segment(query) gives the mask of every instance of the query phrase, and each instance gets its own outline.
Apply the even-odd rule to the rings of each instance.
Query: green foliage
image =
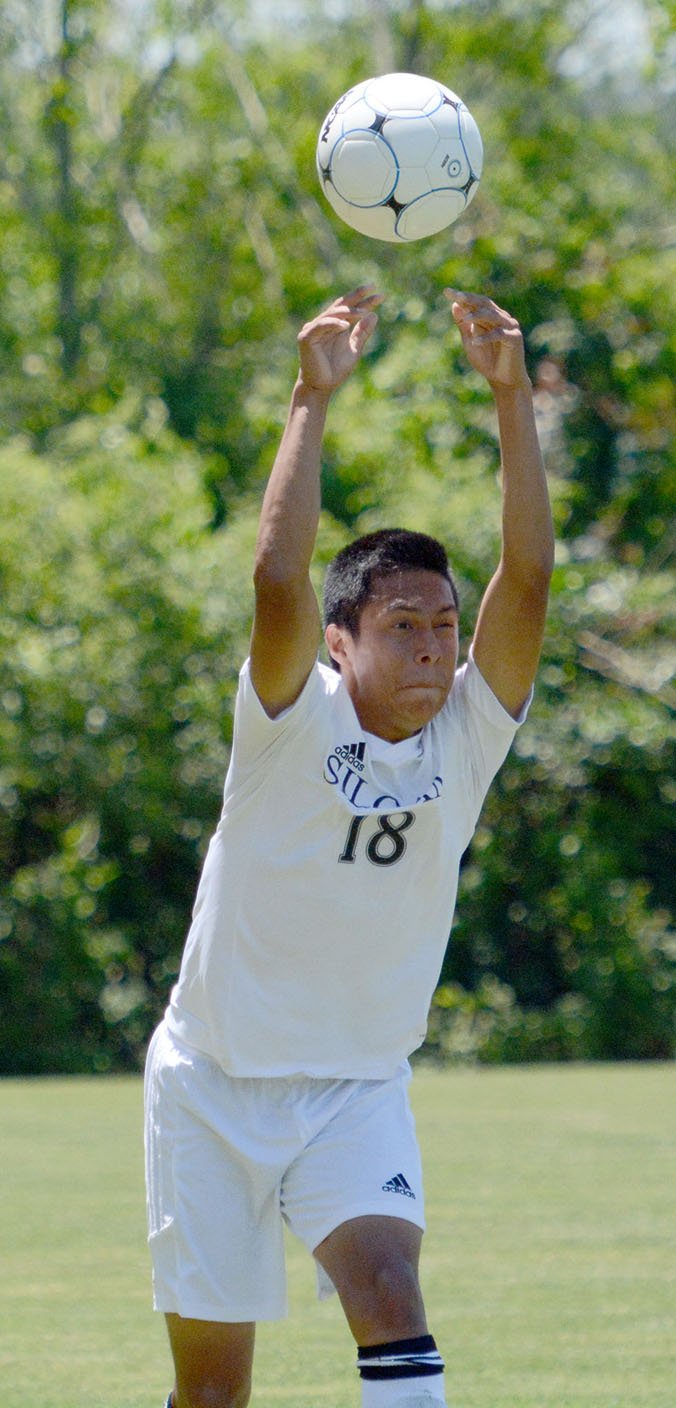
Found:
[[[256,508],[285,415],[299,323],[339,289],[372,278],[386,293],[377,335],[359,375],[343,389],[332,410],[324,451],[324,517],[315,571],[352,532],[395,521],[437,532],[448,544],[460,586],[465,637],[495,561],[499,533],[498,456],[493,413],[484,386],[465,369],[440,291],[446,285],[486,288],[523,321],[560,546],[540,682],[530,718],[492,791],[462,872],[459,916],[442,975],[448,1002],[433,1013],[430,1045],[491,1060],[578,1056],[666,1056],[674,1053],[673,866],[667,844],[672,786],[673,583],[668,545],[674,502],[673,142],[667,5],[646,2],[644,65],[598,63],[591,4],[520,3],[389,6],[297,6],[297,24],[239,3],[105,5],[96,0],[11,0],[0,39],[0,220],[0,395],[3,520],[0,526],[0,988],[6,1008],[4,1070],[84,1069],[134,1065],[176,970],[199,866],[218,810],[238,667],[246,651]],[[466,97],[485,137],[486,171],[470,211],[442,237],[403,249],[374,244],[339,224],[321,198],[313,166],[317,125],[338,94],[366,73],[398,68],[436,74]]]
[[[2,664],[0,674],[0,856],[8,881],[1,904],[0,990],[12,1019],[6,1024],[2,1061],[4,1070],[82,1069],[133,1063],[177,965],[197,867],[213,823],[226,762],[234,684],[231,661],[245,651],[248,607],[236,567],[223,560],[219,538],[209,530],[209,506],[197,458],[165,430],[156,403],[137,404],[110,416],[82,419],[54,435],[44,456],[15,443],[0,453],[0,480],[7,513],[0,528]]]
[[[513,988],[491,975],[482,979],[472,992],[455,983],[441,984],[435,992],[430,1013],[424,1057],[440,1063],[522,1063],[552,1061],[588,1060],[594,1055],[588,1035],[590,1008],[584,997],[576,993],[568,993],[546,1008],[524,1009],[518,1005]]]

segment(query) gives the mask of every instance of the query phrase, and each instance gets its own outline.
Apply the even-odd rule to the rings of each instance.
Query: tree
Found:
[[[482,386],[462,365],[441,294],[444,285],[488,288],[523,321],[554,500],[559,549],[546,650],[533,712],[491,796],[463,871],[458,922],[447,956],[432,1045],[470,1049],[486,1059],[555,1055],[664,1056],[674,1051],[673,869],[667,852],[671,686],[669,531],[673,501],[673,260],[667,216],[673,187],[666,5],[646,4],[647,66],[623,77],[583,67],[596,7],[505,1],[442,8],[421,3],[343,7],[339,16],[307,1],[293,32],[271,13],[261,25],[251,7],[170,0],[123,10],[91,0],[10,1],[0,42],[4,143],[0,166],[0,405],[7,438],[0,459],[6,513],[0,535],[4,661],[0,696],[2,901],[0,975],[12,1021],[7,1070],[135,1064],[176,969],[201,854],[217,814],[237,668],[246,650],[249,569],[257,502],[285,415],[298,324],[339,289],[370,277],[386,291],[380,327],[359,377],[344,388],[331,413],[324,460],[325,515],[316,568],[354,532],[396,521],[436,532],[447,541],[459,580],[466,638],[497,551],[497,462],[494,416]],[[466,97],[485,137],[486,171],[473,206],[445,236],[406,248],[380,247],[340,225],[322,200],[313,166],[320,117],[350,83],[382,67],[436,73]]]
[[[4,1071],[101,1068],[136,1064],[147,1029],[177,967],[198,866],[214,823],[229,739],[233,678],[231,660],[245,649],[248,602],[237,560],[223,559],[219,537],[209,529],[210,510],[198,459],[164,428],[165,411],[153,401],[118,407],[116,415],[83,418],[53,436],[45,456],[14,443],[0,454],[5,514],[0,532],[2,665],[0,676],[0,858],[7,879],[0,908],[0,987],[4,1009],[2,1062]]]

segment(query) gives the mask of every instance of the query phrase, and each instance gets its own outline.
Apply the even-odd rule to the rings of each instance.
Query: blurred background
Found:
[[[673,630],[675,197],[674,6],[665,0],[476,0],[454,3],[236,3],[230,0],[4,0],[0,58],[0,988],[2,1074],[136,1070],[177,972],[201,862],[220,808],[238,669],[246,653],[251,606],[250,567],[259,500],[285,418],[299,324],[346,287],[373,279],[387,294],[378,331],[362,369],[334,402],[324,449],[324,504],[316,568],[355,533],[395,522],[435,532],[446,541],[460,586],[465,649],[482,590],[495,564],[499,525],[498,454],[490,395],[465,367],[441,292],[445,284],[488,292],[523,322],[559,542],[547,638],[533,711],[491,793],[462,871],[457,918],[430,1020],[426,1055],[439,1062],[672,1058],[676,1047],[676,943],[673,930]],[[405,248],[376,244],[340,225],[322,198],[313,165],[318,127],[333,102],[353,82],[396,69],[434,76],[462,95],[483,132],[485,175],[467,215],[440,236]]]

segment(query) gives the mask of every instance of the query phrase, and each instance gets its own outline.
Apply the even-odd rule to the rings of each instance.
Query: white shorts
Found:
[[[162,1023],[151,1040],[146,1067],[146,1166],[149,1232],[155,1309],[187,1317],[228,1322],[281,1319],[287,1314],[283,1227],[285,1221],[311,1252],[339,1225],[354,1217],[371,1214],[396,1216],[425,1227],[420,1157],[407,1092],[409,1070],[386,1081],[230,1077],[210,1057],[178,1043]],[[317,1262],[319,1298],[331,1294],[332,1284]]]

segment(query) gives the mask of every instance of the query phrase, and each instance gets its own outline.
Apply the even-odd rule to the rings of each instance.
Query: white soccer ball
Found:
[[[321,127],[317,148],[317,167],[323,191],[335,212],[352,228],[372,238],[393,242],[410,242],[438,233],[456,220],[474,197],[483,167],[483,146],[477,125],[459,95],[435,80],[407,73],[395,73],[365,80],[351,89],[334,104]]]

